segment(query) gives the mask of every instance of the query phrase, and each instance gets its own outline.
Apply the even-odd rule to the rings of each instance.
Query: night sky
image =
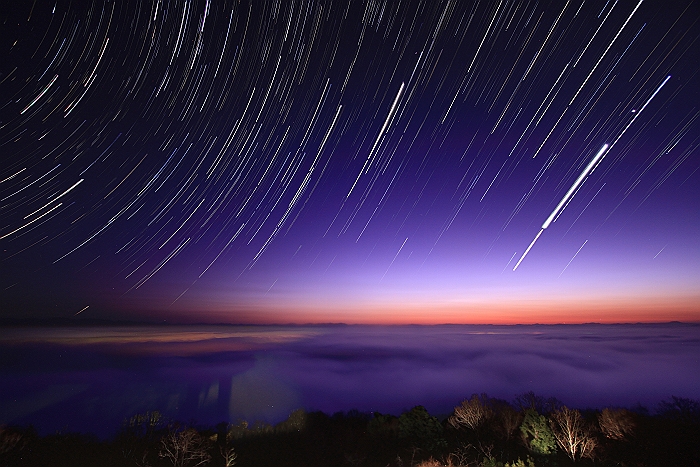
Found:
[[[223,2],[168,0],[108,2],[3,2],[0,17],[0,318],[70,317],[179,322],[280,323],[547,323],[700,320],[700,3],[691,0],[529,1]]]

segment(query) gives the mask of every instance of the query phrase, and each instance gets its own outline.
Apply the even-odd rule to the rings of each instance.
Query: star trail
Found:
[[[700,290],[700,5],[690,0],[580,1],[261,1],[158,0],[115,2],[13,2],[0,12],[0,309],[3,317],[99,317],[200,322],[254,322],[475,323],[699,320]]]

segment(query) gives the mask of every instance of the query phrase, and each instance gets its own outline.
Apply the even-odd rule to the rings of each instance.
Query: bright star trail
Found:
[[[9,2],[2,9],[0,100],[0,308],[1,318],[61,317],[244,323],[499,323],[700,320],[700,3],[691,1],[630,0],[581,2],[489,1],[225,2],[165,0],[138,2]]]
[[[528,253],[544,230],[548,228],[551,223],[555,220],[585,179],[604,156],[609,147],[609,144],[604,144],[592,159],[573,184],[546,220],[542,225],[540,230],[535,238],[530,244],[520,259],[516,264],[512,270],[515,271]]]

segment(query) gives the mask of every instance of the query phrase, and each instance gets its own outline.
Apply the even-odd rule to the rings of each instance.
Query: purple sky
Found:
[[[652,410],[671,395],[697,399],[700,394],[700,327],[688,324],[650,324],[636,325],[518,326],[380,326],[228,327],[222,326],[7,329],[0,340],[0,375],[4,382],[0,391],[0,423],[32,423],[45,433],[60,429],[87,431],[106,435],[118,428],[124,419],[142,411],[157,410],[182,421],[194,419],[205,425],[242,419],[279,422],[298,407],[331,413],[353,409],[398,414],[420,403],[436,415],[449,413],[454,406],[477,391],[512,402],[515,396],[531,390],[542,396],[554,396],[573,407],[635,406],[638,402]]]
[[[0,155],[0,318],[65,317],[244,323],[483,323],[693,321],[700,320],[700,94],[700,3],[691,1],[495,2],[303,2],[14,2],[0,13]]]

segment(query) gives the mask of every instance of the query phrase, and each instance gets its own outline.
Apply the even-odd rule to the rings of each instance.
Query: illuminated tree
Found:
[[[598,421],[601,431],[606,438],[620,441],[626,438],[634,429],[635,423],[631,412],[624,409],[610,410],[612,409],[605,408],[598,416]]]
[[[533,409],[526,409],[520,429],[525,443],[530,450],[534,453],[544,455],[553,454],[556,450],[556,442],[553,434],[547,423],[547,419],[538,413]]]
[[[552,433],[561,449],[574,461],[578,458],[591,457],[597,444],[596,440],[579,411],[563,406],[561,409],[553,411],[550,415],[550,421]]]
[[[235,461],[237,457],[237,454],[234,449],[232,444],[228,441],[226,444],[220,447],[220,453],[224,460],[225,467],[231,467],[235,465]]]
[[[9,429],[6,427],[0,425],[0,456],[16,449],[21,449],[23,446],[25,441],[22,433],[16,430]]]
[[[201,435],[193,428],[189,428],[184,430],[172,430],[165,436],[161,440],[161,450],[159,454],[162,458],[168,459],[174,467],[195,467],[207,464],[211,459],[209,452],[209,440]]]
[[[448,421],[453,427],[458,428],[462,426],[466,426],[475,430],[487,420],[493,416],[493,410],[487,404],[488,398],[484,395],[473,394],[471,399],[465,400],[458,406],[454,408],[454,413],[449,417]]]
[[[534,461],[528,456],[524,462],[522,459],[516,459],[518,460],[511,463],[506,462],[504,466],[505,467],[535,467]]]
[[[247,422],[240,422],[236,425],[221,422],[216,427],[218,433],[210,438],[211,441],[216,441],[221,456],[224,462],[224,467],[232,467],[235,463],[237,456],[233,445],[234,440],[241,437],[241,429],[245,430],[247,427]]]
[[[285,421],[281,422],[275,426],[276,431],[289,432],[298,432],[302,431],[305,427],[307,422],[308,415],[304,409],[297,409],[290,413],[289,417]]]

